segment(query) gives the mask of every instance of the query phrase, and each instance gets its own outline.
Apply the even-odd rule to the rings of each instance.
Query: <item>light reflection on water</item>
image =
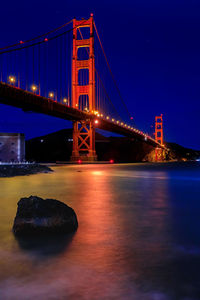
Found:
[[[54,173],[33,175],[24,177],[6,178],[0,180],[0,299],[133,299],[155,300],[176,299],[199,299],[200,291],[199,285],[200,247],[199,195],[200,164],[192,164],[134,165],[87,165],[54,167]],[[53,198],[61,200],[74,208],[78,216],[79,226],[78,230],[75,234],[68,237],[59,236],[40,239],[16,240],[12,234],[11,229],[16,210],[16,204],[19,198],[31,195],[36,195],[46,198]]]

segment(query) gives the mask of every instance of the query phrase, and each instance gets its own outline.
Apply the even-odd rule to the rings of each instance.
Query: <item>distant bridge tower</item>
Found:
[[[163,145],[163,115],[161,114],[160,116],[156,116],[155,119],[155,138],[156,142],[161,143],[159,144]],[[157,147],[155,150],[155,161],[163,161],[165,156],[165,152],[161,147]]]
[[[155,119],[155,138],[156,142],[161,143],[159,144],[163,145],[163,115],[161,114],[160,116],[156,116]]]
[[[81,101],[80,97],[84,98],[85,103],[85,107],[89,109],[90,112],[95,110],[95,69],[94,46],[94,34],[93,13],[88,20],[73,20],[73,48],[72,71],[72,107],[80,109],[83,109],[83,100]],[[72,153],[71,160],[75,161],[82,160],[86,160],[93,161],[97,159],[95,148],[95,129],[93,125],[93,121],[89,120],[85,120],[81,121],[73,121],[73,149]],[[83,85],[79,84],[79,72],[84,69],[88,69],[89,75],[89,79],[87,85]],[[78,54],[80,48],[85,48],[85,51],[88,52],[88,60],[80,60]],[[89,27],[89,38],[85,39],[81,33],[80,29],[84,27]],[[79,38],[77,37],[79,32]]]

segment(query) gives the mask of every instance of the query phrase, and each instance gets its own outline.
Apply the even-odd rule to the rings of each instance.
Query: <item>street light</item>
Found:
[[[31,89],[34,93],[35,92],[37,91],[37,87],[34,83],[31,87]]]
[[[54,98],[54,93],[53,92],[49,92],[49,98]]]
[[[8,79],[11,85],[12,83],[14,85],[16,81],[16,80],[15,76],[10,75],[8,78]]]

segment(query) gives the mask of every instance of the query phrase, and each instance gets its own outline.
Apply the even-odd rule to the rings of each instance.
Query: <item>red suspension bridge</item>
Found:
[[[47,33],[25,41],[20,41],[12,45],[6,47],[0,48],[0,103],[17,107],[27,111],[32,111],[46,114],[60,118],[73,121],[73,149],[71,159],[75,161],[81,160],[90,160],[92,161],[97,159],[95,148],[95,129],[97,128],[105,130],[143,141],[155,147],[157,153],[162,153],[165,149],[163,142],[162,115],[156,118],[156,126],[155,139],[143,132],[133,126],[133,119],[121,94],[106,55],[92,14],[88,20],[73,20]]]

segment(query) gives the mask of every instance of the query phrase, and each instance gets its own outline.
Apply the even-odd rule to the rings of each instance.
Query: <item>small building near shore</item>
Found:
[[[21,162],[25,160],[25,138],[24,134],[18,133],[0,133],[0,163],[5,162]]]

